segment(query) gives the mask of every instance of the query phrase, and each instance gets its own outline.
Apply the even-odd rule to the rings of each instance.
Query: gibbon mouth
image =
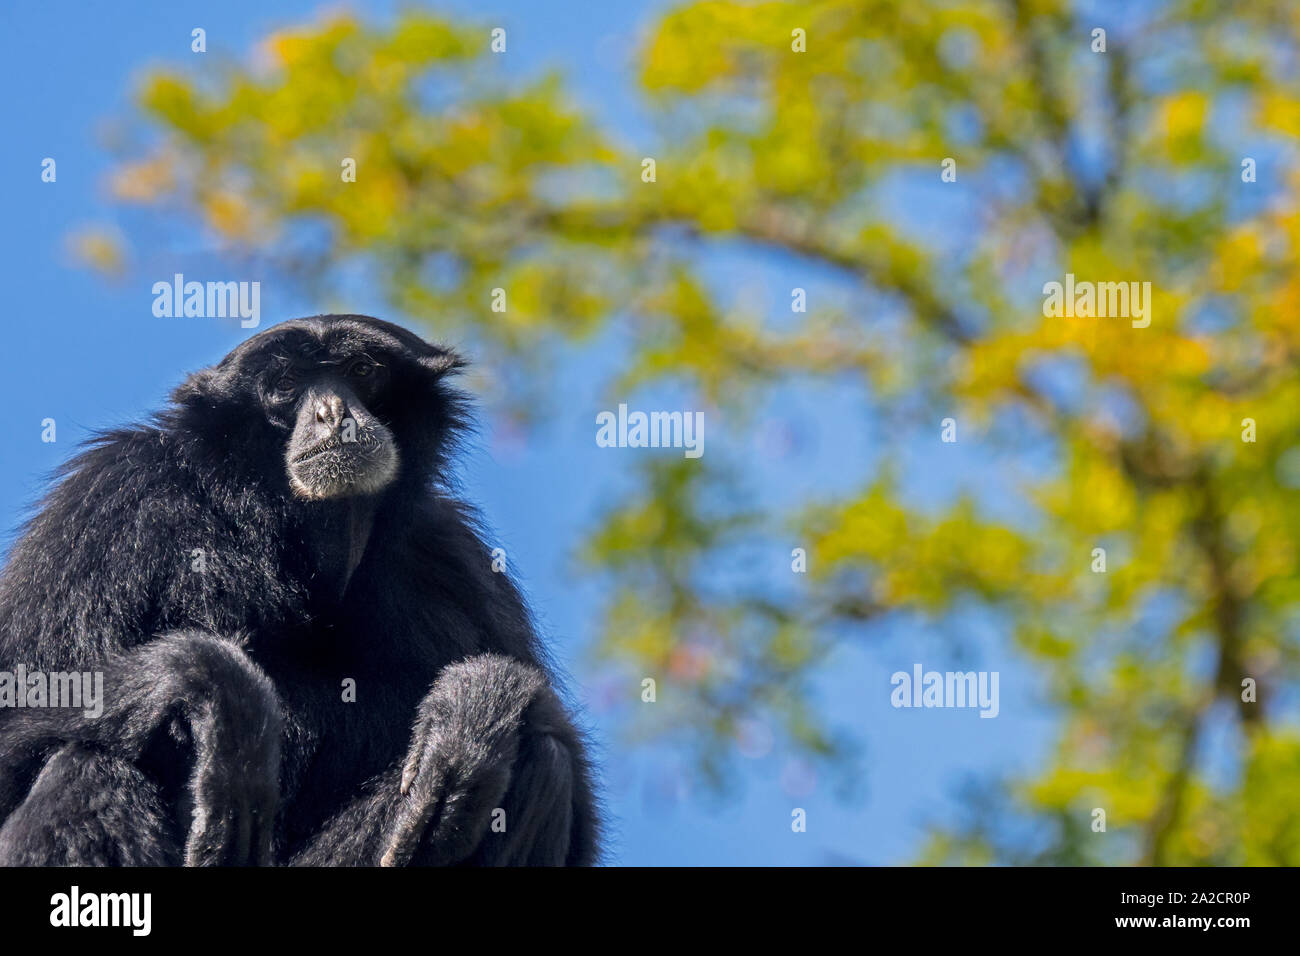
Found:
[[[305,451],[292,459],[292,464],[300,464],[325,453],[345,450],[353,452],[369,451],[382,445],[382,441],[372,436],[361,436],[351,442],[343,442],[339,435],[333,435],[310,447]]]

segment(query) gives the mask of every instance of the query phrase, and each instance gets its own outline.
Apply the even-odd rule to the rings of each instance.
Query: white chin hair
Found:
[[[308,483],[303,481],[293,468],[290,472],[290,485],[294,495],[307,500],[327,500],[346,497],[375,494],[386,488],[396,476],[398,462],[397,455],[391,452],[381,459],[366,462],[364,469],[359,471],[349,468],[322,468],[322,473]]]

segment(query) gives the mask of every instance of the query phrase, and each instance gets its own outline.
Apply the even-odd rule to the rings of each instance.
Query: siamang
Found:
[[[445,380],[464,364],[458,356],[394,324],[359,315],[327,315],[285,322],[248,339],[218,364],[190,376],[149,423],[103,433],[61,470],[59,481],[15,544],[0,581],[0,668],[104,674],[104,703],[97,719],[71,708],[0,708],[0,865],[585,865],[599,858],[598,811],[583,739],[558,696],[522,598],[483,542],[473,512],[452,493],[447,466],[468,418],[466,396]]]

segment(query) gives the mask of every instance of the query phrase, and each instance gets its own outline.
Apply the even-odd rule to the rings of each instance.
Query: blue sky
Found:
[[[0,69],[5,91],[0,173],[7,224],[0,241],[5,283],[4,453],[0,476],[0,540],[6,547],[49,474],[90,430],[140,417],[157,406],[187,371],[214,362],[249,333],[233,322],[157,319],[151,313],[153,272],[112,283],[78,266],[67,251],[68,234],[86,223],[119,218],[103,190],[112,120],[127,116],[133,84],[150,65],[194,65],[188,39],[193,26],[206,28],[210,57],[240,57],[268,31],[310,18],[321,5],[297,0],[229,0],[220,4],[7,4],[0,11]],[[617,732],[621,706],[592,708],[590,719],[603,752],[613,840],[611,862],[629,864],[807,864],[838,860],[878,863],[907,861],[926,819],[951,817],[954,786],[968,773],[1026,770],[1042,756],[1050,731],[1032,681],[1004,652],[996,622],[973,616],[960,637],[1002,675],[1000,718],[980,721],[972,711],[906,711],[889,707],[889,674],[917,662],[949,670],[948,645],[936,631],[900,626],[845,645],[818,682],[817,698],[836,724],[856,731],[866,754],[866,790],[857,800],[840,800],[821,779],[807,787],[780,751],[744,760],[740,785],[726,797],[709,797],[681,782],[681,755],[668,745],[633,750]],[[523,438],[501,435],[488,415],[465,470],[467,492],[484,510],[580,695],[606,691],[587,657],[597,585],[575,580],[572,549],[628,480],[627,461],[596,448],[590,408],[606,407],[599,373],[615,358],[616,343],[555,371],[565,410]],[[562,69],[580,103],[629,142],[650,131],[623,58],[661,4],[462,0],[437,5],[510,30],[509,68],[524,76],[550,66]],[[779,413],[800,434],[798,453],[774,461],[758,480],[765,501],[800,492],[805,475],[860,476],[880,452],[876,426],[853,394],[823,382],[793,391]],[[932,460],[934,442],[900,453],[925,476],[917,492],[944,495],[960,474],[990,474],[996,463],[974,461],[955,448],[947,461]],[[197,277],[226,277],[217,254],[199,243],[159,249],[129,232],[158,261]],[[262,324],[321,310],[319,304],[263,283]],[[791,263],[749,264],[744,275],[720,259],[712,268],[733,282],[773,283]],[[378,295],[362,288],[348,310],[384,314]],[[40,182],[40,162],[46,155],[58,160],[57,184]],[[791,807],[808,810],[808,833],[791,833]],[[41,421],[56,419],[58,442],[41,443]],[[365,4],[366,12],[382,14],[390,5]],[[729,447],[724,423],[717,447]],[[640,705],[635,686],[625,698]]]

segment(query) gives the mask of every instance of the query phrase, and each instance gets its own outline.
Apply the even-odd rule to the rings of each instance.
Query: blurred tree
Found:
[[[662,128],[654,147],[622,148],[571,105],[556,77],[519,88],[497,78],[486,30],[418,12],[379,27],[341,15],[268,38],[254,63],[214,77],[165,72],[149,77],[139,103],[160,134],[157,147],[121,166],[113,184],[122,201],[170,203],[242,251],[329,291],[343,264],[360,263],[401,313],[456,328],[503,371],[518,410],[534,407],[555,349],[617,324],[633,345],[610,394],[655,382],[684,383],[741,429],[776,387],[812,377],[863,389],[887,422],[938,438],[938,419],[951,413],[992,458],[1046,449],[1051,467],[1006,473],[1027,521],[993,522],[973,499],[926,510],[907,500],[894,469],[863,476],[859,495],[811,498],[783,514],[745,510],[744,475],[709,460],[646,461],[640,492],[609,515],[584,554],[613,583],[598,653],[674,685],[662,732],[686,733],[706,774],[720,781],[737,740],[756,718],[777,723],[788,746],[835,765],[847,750],[808,696],[809,679],[837,642],[891,613],[946,618],[978,605],[1003,616],[1018,651],[1040,668],[1063,723],[1051,762],[1035,778],[981,786],[969,802],[971,820],[936,831],[922,858],[930,862],[1300,863],[1300,735],[1283,718],[1282,695],[1296,691],[1300,542],[1300,212],[1294,163],[1300,127],[1300,9],[1287,0],[1218,4],[1187,0],[1138,5],[1117,19],[1059,0],[739,2],[704,0],[664,14],[639,55],[640,82]],[[781,321],[714,287],[703,264],[714,249],[768,263],[774,251],[827,277],[843,294]],[[1082,280],[1151,282],[1150,327],[1119,319],[1044,317],[1044,282]],[[786,556],[792,541],[805,543],[811,560],[804,587],[713,581],[714,563],[748,545]],[[930,236],[888,199],[923,182],[966,210],[958,243]],[[1213,775],[1202,765],[1210,722],[1239,738],[1240,768]],[[1114,841],[1089,839],[1092,807],[1105,807]],[[940,182],[944,159],[956,159],[957,182]],[[495,288],[508,290],[507,311],[490,310]],[[1242,701],[1244,679],[1257,681],[1259,702]],[[642,181],[642,158],[656,159],[656,182]],[[344,158],[356,160],[356,182],[340,181]],[[1097,547],[1106,548],[1106,573],[1091,570]]]

